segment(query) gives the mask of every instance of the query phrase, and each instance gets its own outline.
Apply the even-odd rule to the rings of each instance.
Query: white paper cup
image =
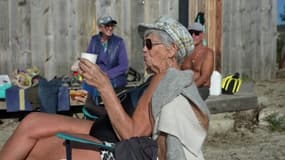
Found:
[[[95,64],[97,59],[97,55],[96,54],[83,52],[81,54],[81,58],[82,58],[86,59]]]

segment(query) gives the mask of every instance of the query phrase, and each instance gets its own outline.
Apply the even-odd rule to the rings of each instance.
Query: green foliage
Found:
[[[285,131],[285,116],[281,116],[277,113],[274,113],[270,115],[266,117],[265,116],[265,120],[269,123],[269,127],[271,131]]]

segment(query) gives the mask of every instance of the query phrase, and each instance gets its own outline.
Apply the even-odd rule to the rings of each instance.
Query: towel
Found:
[[[26,89],[22,89],[17,86],[12,86],[6,90],[6,108],[7,112],[11,112],[26,111],[32,111],[32,106],[28,100],[27,99],[27,91]]]
[[[178,159],[193,159],[193,157],[196,159],[203,159],[201,148],[204,141],[206,137],[207,132],[201,125],[195,114],[192,109],[191,105],[187,99],[190,99],[205,115],[210,116],[209,110],[206,104],[202,99],[199,94],[198,90],[193,80],[193,72],[190,70],[181,71],[173,68],[169,68],[165,76],[159,84],[157,88],[154,93],[152,100],[152,114],[154,118],[155,122],[153,133],[153,139],[156,139],[159,135],[160,131],[164,132],[168,134],[166,142],[167,144],[167,160]]]

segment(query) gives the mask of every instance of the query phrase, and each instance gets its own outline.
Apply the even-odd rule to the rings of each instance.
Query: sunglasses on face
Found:
[[[153,46],[163,44],[162,42],[152,42],[151,39],[145,39],[143,42],[143,46],[146,46],[148,50],[151,50]]]
[[[193,34],[196,36],[199,36],[201,32],[202,31],[189,30],[190,35],[194,35]]]

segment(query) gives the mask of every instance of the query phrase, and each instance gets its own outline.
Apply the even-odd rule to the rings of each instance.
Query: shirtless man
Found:
[[[214,65],[214,54],[213,50],[205,46],[203,46],[203,26],[199,23],[193,23],[189,28],[190,33],[193,38],[195,47],[193,51],[189,56],[185,57],[180,69],[185,70],[189,69],[193,70],[194,74],[194,79],[197,87],[198,87],[200,94],[204,100],[209,96],[210,78],[213,71]]]

